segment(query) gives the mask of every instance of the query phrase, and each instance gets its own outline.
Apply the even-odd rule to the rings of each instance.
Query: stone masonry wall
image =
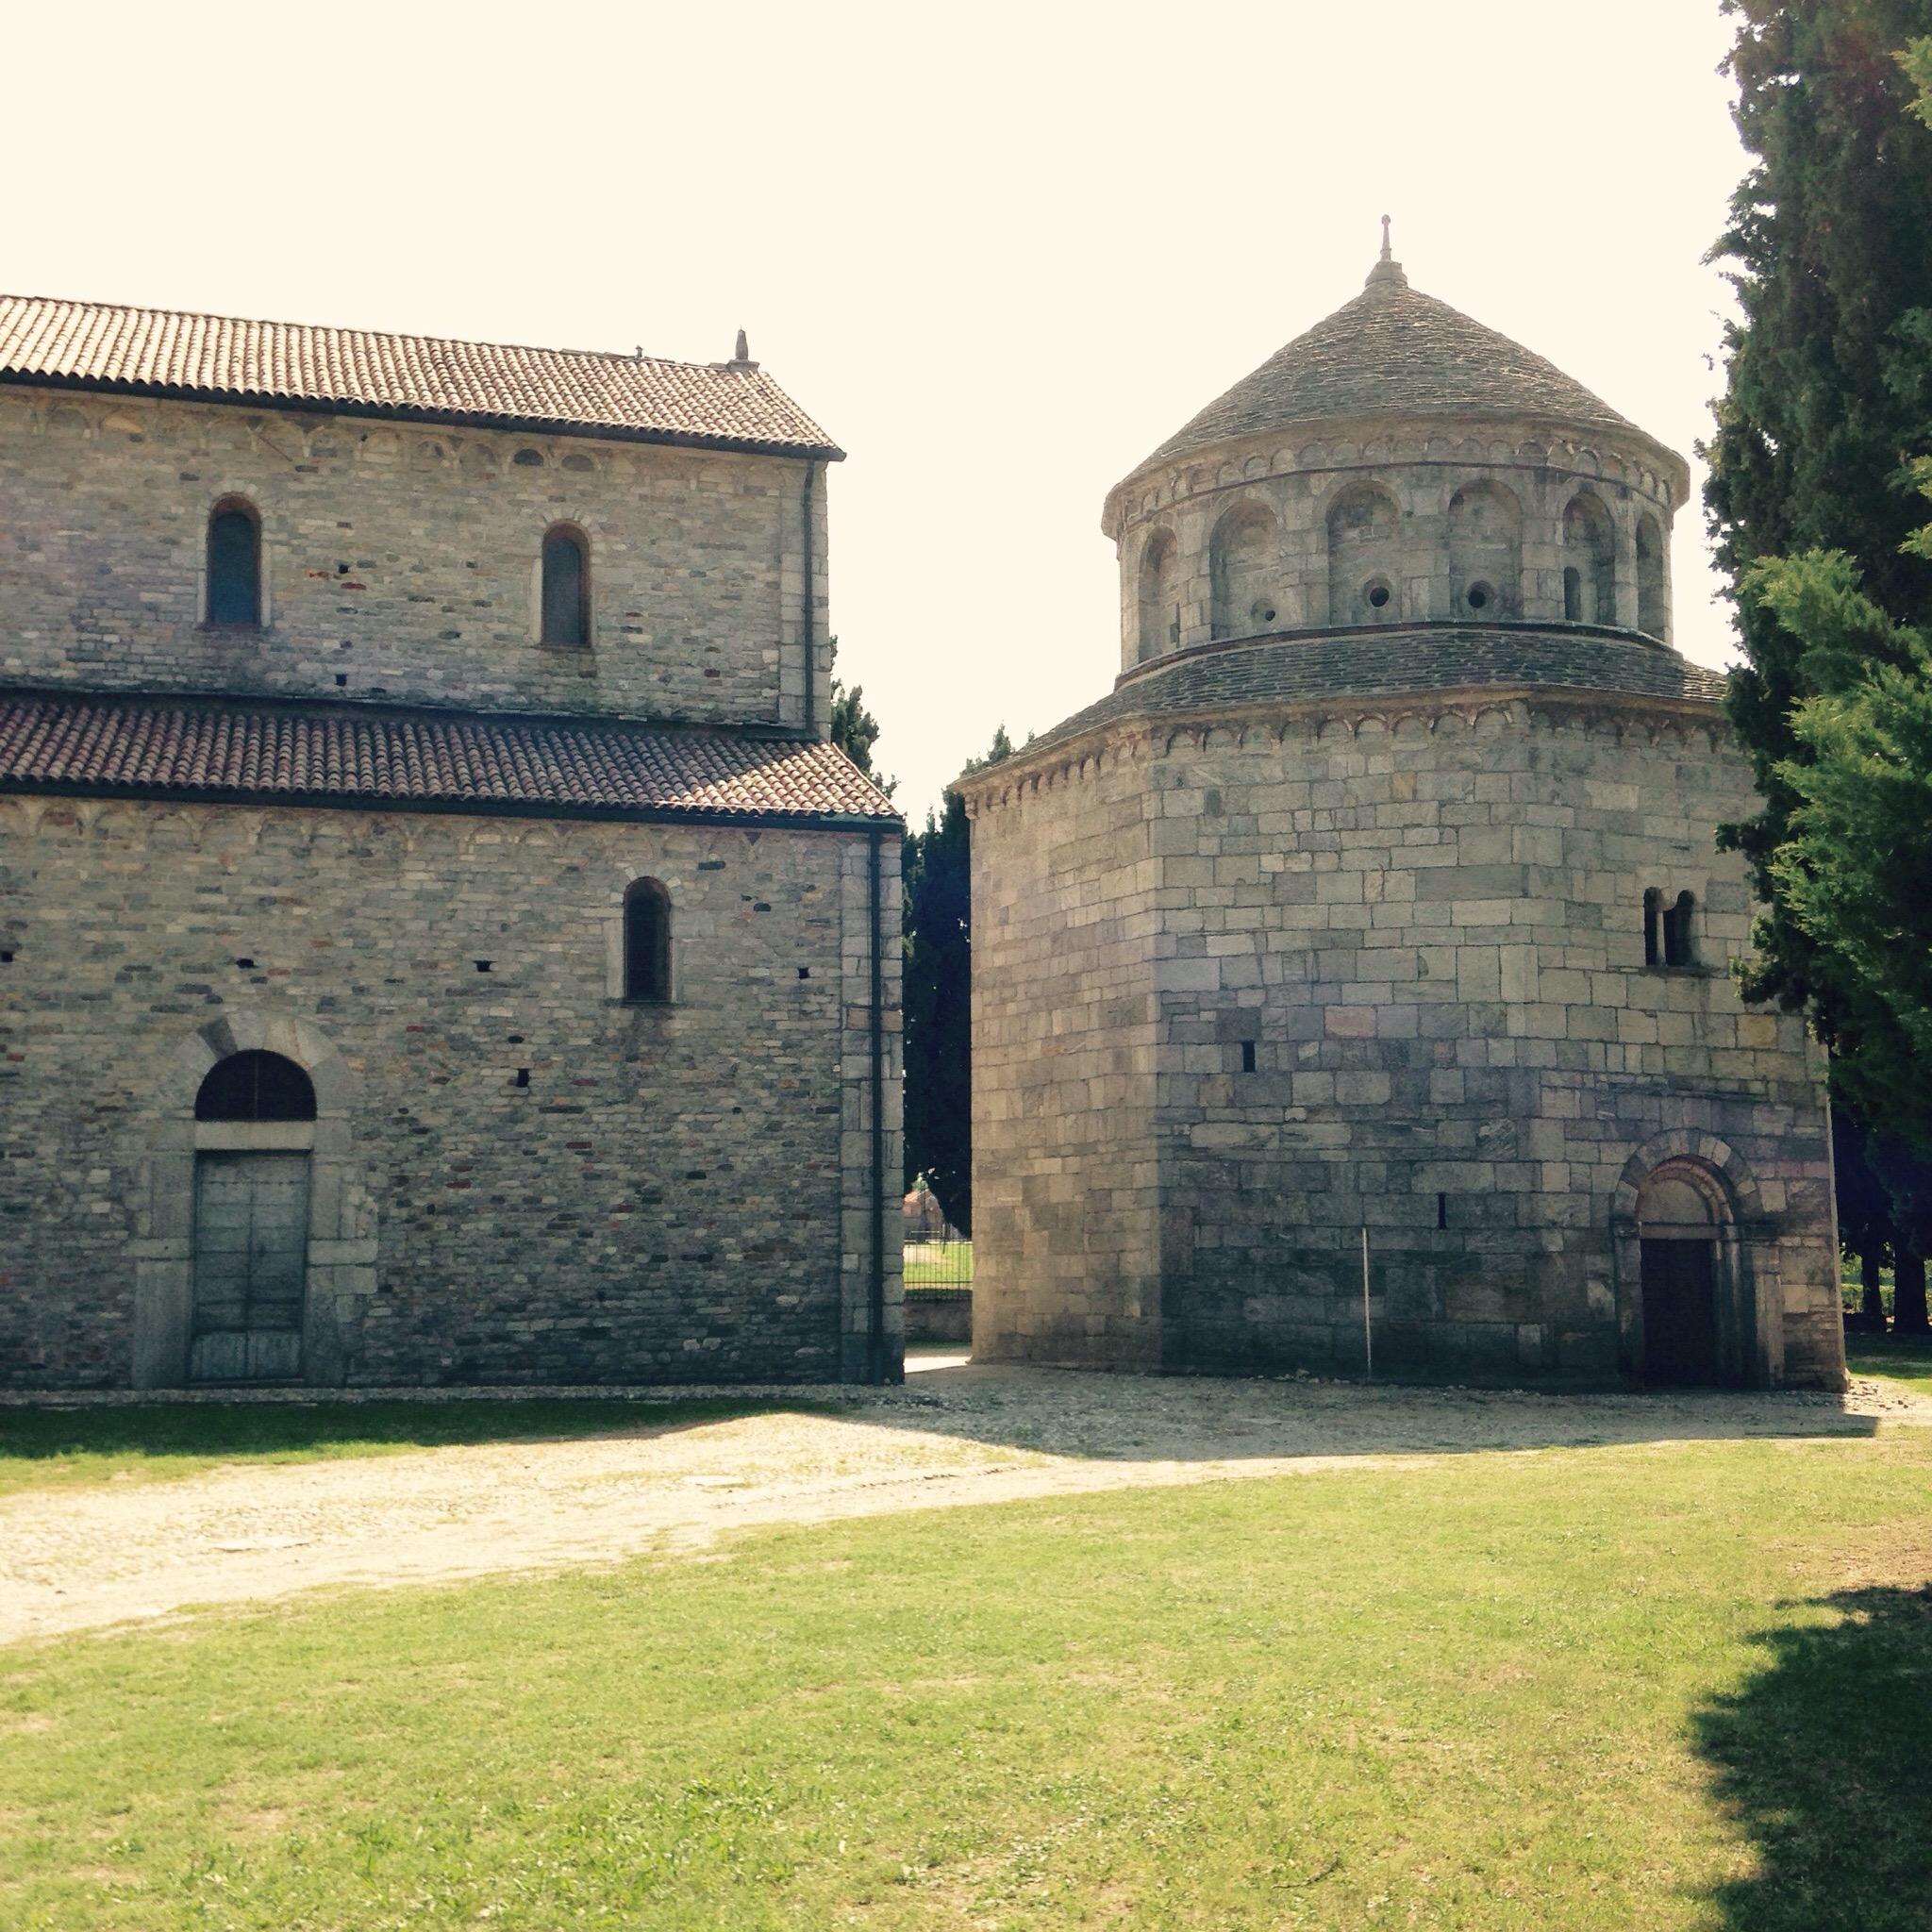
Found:
[[[805,462],[797,458],[189,403],[0,387],[0,682],[318,695],[737,723],[805,724]],[[266,621],[258,631],[204,628],[206,533],[211,507],[226,496],[245,497],[261,518]],[[587,649],[539,644],[537,589],[541,539],[558,521],[575,525],[589,540],[592,641]],[[814,724],[826,734],[828,673],[824,466],[811,485]]]
[[[977,804],[974,890],[1024,841],[1049,849],[1092,822],[1085,791],[1107,786],[1124,850],[1156,857],[1158,1091],[1155,1129],[1165,1365],[1196,1368],[1361,1367],[1361,1227],[1369,1229],[1376,1368],[1462,1377],[1608,1380],[1631,1370],[1637,1286],[1629,1176],[1687,1152],[1720,1173],[1734,1200],[1745,1265],[1764,1316],[1766,1376],[1834,1385],[1843,1369],[1823,1061],[1797,1018],[1743,1008],[1727,973],[1747,943],[1750,904],[1740,866],[1711,848],[1714,824],[1750,808],[1750,771],[1716,724],[1627,706],[1519,700],[1465,705],[1422,699],[1404,713],[1233,718],[1209,725],[1124,728],[1103,758],[1024,782],[1021,796]],[[1641,898],[1648,886],[1696,896],[1696,968],[1645,969]],[[1002,1000],[1045,1035],[1063,991],[1002,961]],[[1115,1113],[1114,1170],[1143,1176],[1150,1152],[1132,1108]],[[1085,1125],[1040,1112],[1030,1133],[1035,1154]],[[986,1117],[1000,1112],[1002,1077],[981,1063],[974,1094]],[[1011,1351],[1079,1359],[1065,1335]],[[998,1148],[979,1168],[995,1187],[1016,1150]],[[1138,791],[1145,823],[1122,809]]]
[[[146,1294],[187,1253],[197,1069],[232,1045],[265,1044],[320,1065],[314,1213],[337,1238],[310,1243],[309,1293],[326,1303],[328,1374],[358,1384],[827,1380],[855,1372],[870,1314],[870,948],[865,834],[0,798],[0,1383],[65,1388],[127,1386]],[[617,929],[624,886],[639,874],[661,879],[674,904],[674,1003],[652,1008],[619,1000]],[[897,841],[882,840],[888,1019],[886,1173],[897,1199]],[[887,1368],[899,1365],[898,1215],[887,1214]]]
[[[1135,772],[1102,772],[1023,809],[988,812],[973,824],[973,1116],[974,1179],[974,1349],[978,1357],[1094,1359],[1120,1366],[1151,1366],[1158,1357],[1158,1237],[1153,1127],[1155,867]]]

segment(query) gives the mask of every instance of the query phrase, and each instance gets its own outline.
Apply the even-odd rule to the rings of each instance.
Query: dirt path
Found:
[[[1738,1437],[1869,1437],[1882,1425],[1932,1425],[1932,1403],[1880,1383],[1858,1382],[1845,1398],[1797,1393],[1561,1396],[1291,1382],[1156,1380],[927,1363],[900,1391],[836,1391],[834,1414],[770,1414],[685,1427],[651,1424],[648,1409],[625,1432],[568,1441],[453,1446],[376,1457],[222,1468],[190,1479],[24,1493],[0,1503],[0,1642],[170,1614],[185,1606],[268,1599],[325,1584],[390,1585],[622,1558],[647,1549],[693,1549],[743,1525],[820,1521],[946,1505],[1271,1474],[1485,1449]]]

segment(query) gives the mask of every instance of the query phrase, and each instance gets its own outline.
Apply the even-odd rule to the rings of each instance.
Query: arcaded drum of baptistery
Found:
[[[1104,520],[1121,556],[1123,672],[1111,693],[962,786],[973,819],[975,1354],[984,1357],[1176,1370],[1384,1372],[1502,1380],[1838,1386],[1843,1373],[1823,1058],[1797,1018],[1743,1006],[1727,969],[1748,943],[1748,887],[1714,827],[1752,809],[1752,775],[1721,714],[1722,679],[1670,650],[1670,526],[1689,490],[1684,461],[1542,359],[1410,287],[1386,250],[1362,293],[1211,404],[1109,493]]]

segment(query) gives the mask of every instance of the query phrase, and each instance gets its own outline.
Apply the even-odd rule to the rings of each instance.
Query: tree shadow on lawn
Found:
[[[1719,1887],[1714,1900],[1735,1932],[1922,1932],[1932,1924],[1932,1827],[1928,1827],[1924,1790],[1932,1761],[1932,1588],[1860,1587],[1819,1600],[1839,1614],[1833,1622],[1793,1624],[1760,1634],[1770,1660],[1735,1693],[1712,1701],[1694,1720],[1697,1749],[1714,1769],[1716,1794],[1757,1847],[1758,1872]]]

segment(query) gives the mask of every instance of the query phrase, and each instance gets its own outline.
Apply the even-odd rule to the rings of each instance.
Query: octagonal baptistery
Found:
[[[1386,249],[1364,291],[1210,405],[1111,491],[1104,521],[1121,554],[1124,671],[1111,693],[961,786],[972,819],[975,1356],[1171,1371],[1353,1371],[1510,1381],[1841,1385],[1843,1361],[1824,1058],[1797,1018],[1743,1006],[1727,969],[1747,944],[1748,886],[1713,830],[1753,808],[1752,774],[1721,713],[1722,679],[1671,650],[1667,536],[1690,484],[1684,461],[1540,358],[1410,287]]]

